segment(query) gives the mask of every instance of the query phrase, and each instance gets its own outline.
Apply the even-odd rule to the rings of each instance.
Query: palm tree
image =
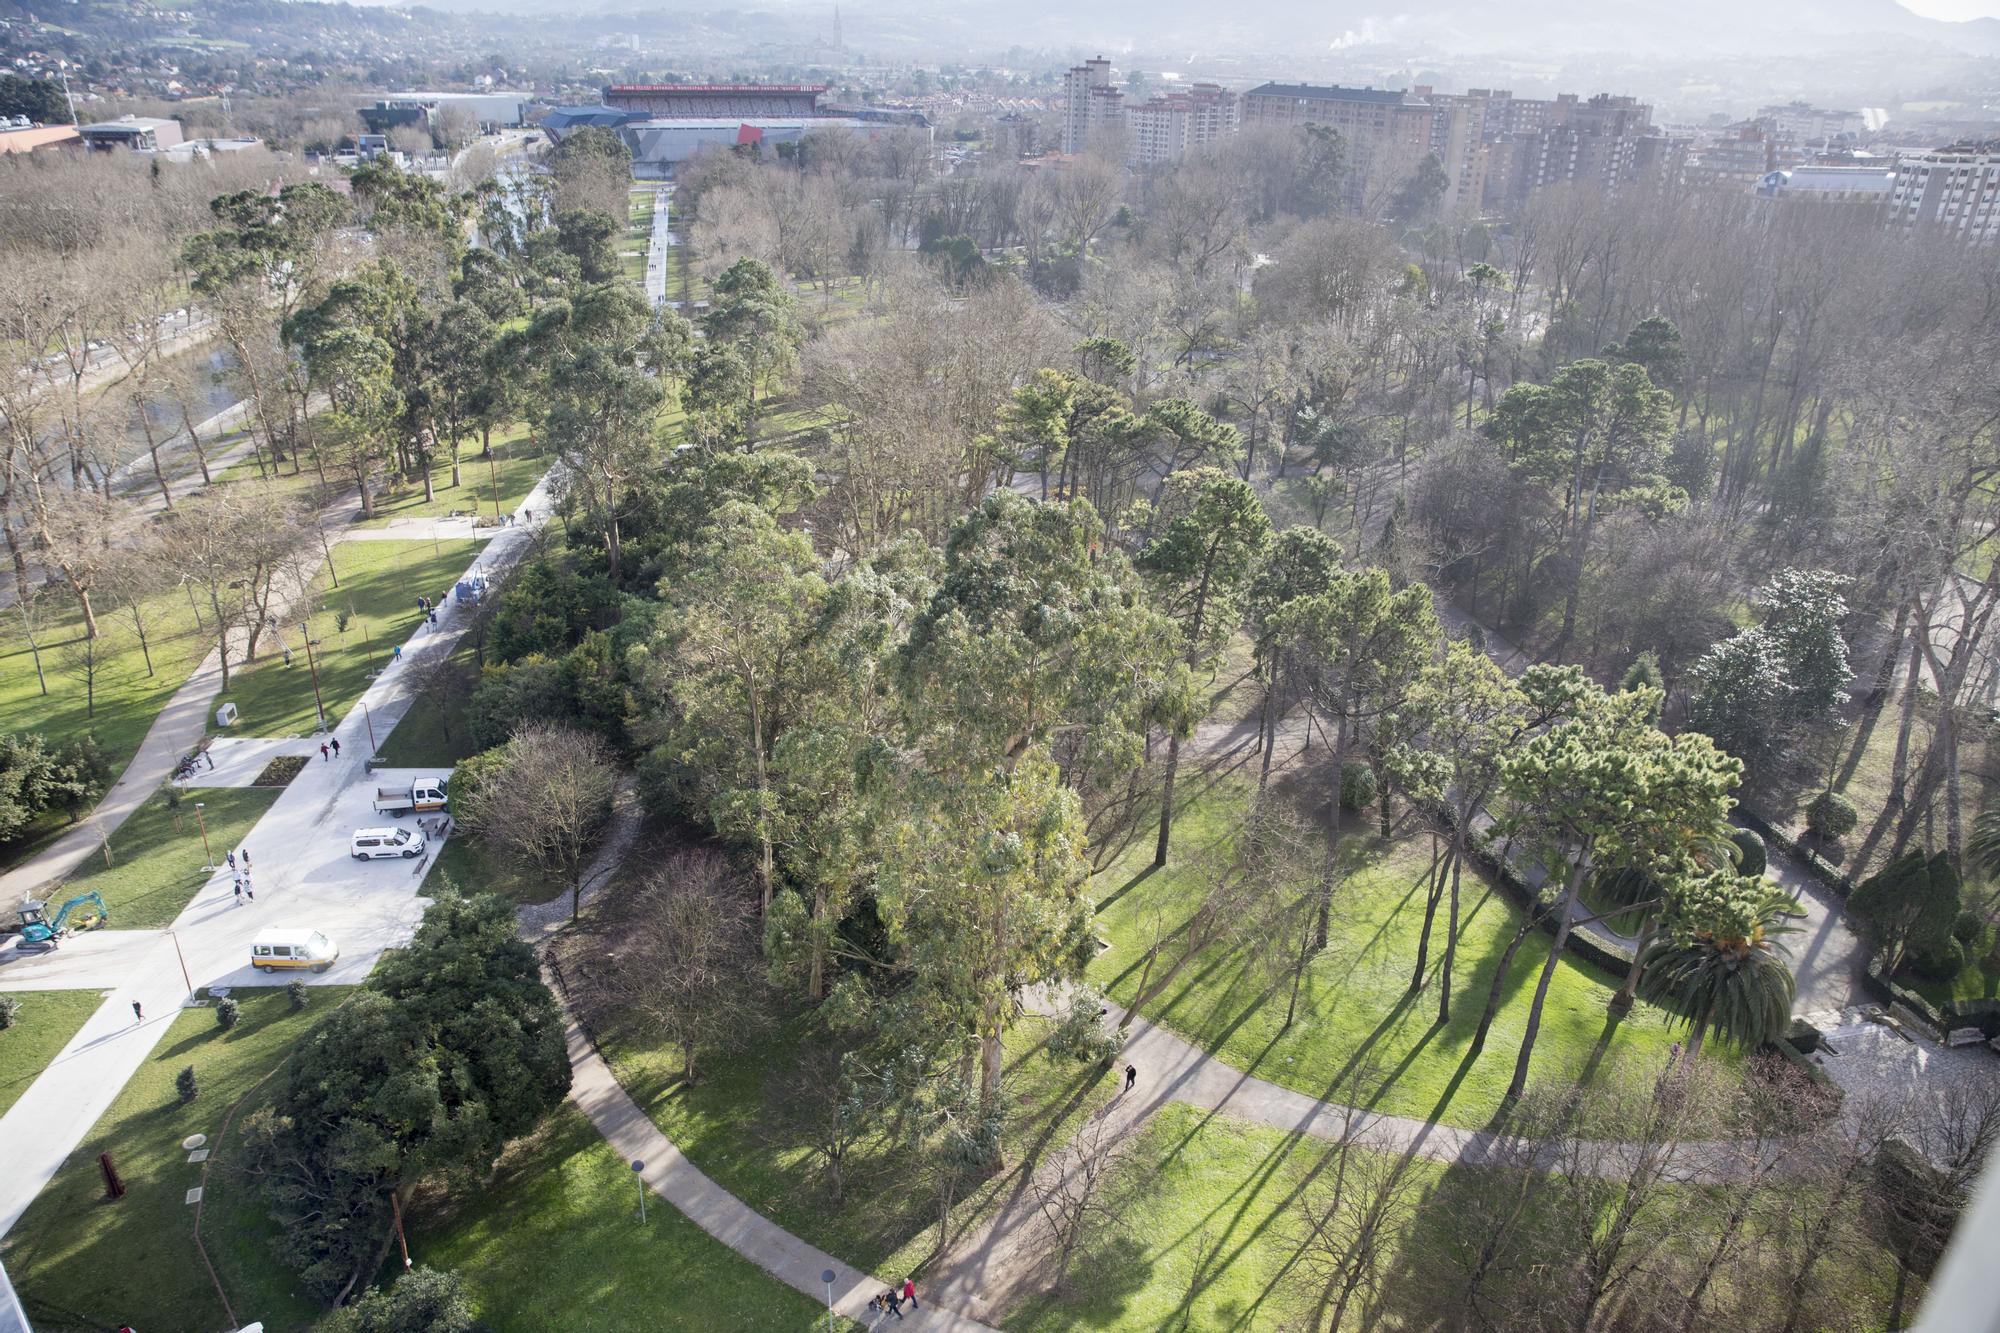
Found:
[[[1626,979],[1608,1004],[1614,1014],[1628,1011],[1650,962],[1648,955],[1671,895],[1678,886],[1671,874],[1663,881],[1662,876],[1642,867],[1624,866],[1601,874],[1597,881],[1598,896],[1607,906],[1643,910]],[[1687,851],[1686,874],[1703,875],[1737,866],[1741,852],[1732,838],[1737,826],[1722,816],[1711,825],[1692,831]]]
[[[1731,1044],[1750,1050],[1778,1038],[1788,1022],[1796,988],[1793,973],[1773,937],[1795,931],[1796,902],[1764,881],[1736,880],[1741,894],[1731,911],[1716,915],[1735,919],[1706,928],[1691,926],[1658,934],[1645,949],[1640,994],[1680,1017],[1690,1030],[1689,1050],[1697,1054],[1710,1031]]]

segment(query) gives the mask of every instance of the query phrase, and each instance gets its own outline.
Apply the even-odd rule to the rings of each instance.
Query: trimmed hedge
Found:
[[[1738,806],[1733,816],[1737,822],[1763,836],[1767,843],[1776,845],[1801,864],[1810,875],[1845,902],[1854,886],[1848,875],[1816,852],[1802,845],[1746,807]]]

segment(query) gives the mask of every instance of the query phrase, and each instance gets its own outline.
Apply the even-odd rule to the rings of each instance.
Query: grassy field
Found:
[[[551,459],[548,453],[529,441],[527,425],[519,424],[493,436],[492,458],[483,457],[476,436],[461,445],[460,485],[451,485],[452,466],[448,456],[439,460],[432,469],[434,499],[426,502],[420,481],[400,480],[374,497],[376,517],[355,522],[358,528],[383,528],[395,522],[449,517],[455,513],[475,512],[483,518],[494,515],[496,485],[501,514],[515,511],[548,469]]]
[[[387,764],[399,767],[447,768],[474,753],[466,706],[470,690],[476,683],[473,649],[462,644],[453,654],[453,660],[464,673],[466,693],[440,701],[430,693],[418,696],[392,732],[382,740],[377,752]]]
[[[531,873],[523,872],[500,856],[486,852],[474,836],[460,829],[450,837],[434,862],[429,876],[441,878],[447,876],[467,894],[486,892],[497,893],[524,904],[541,903],[560,891]]]
[[[201,826],[206,825],[208,846],[219,865],[229,849],[241,845],[249,831],[281,794],[282,788],[221,788],[191,791],[180,808],[178,822],[160,794],[151,797],[110,838],[113,861],[107,866],[100,852],[87,858],[61,887],[51,886],[44,891],[50,902],[93,889],[104,896],[114,929],[153,929],[170,925],[209,876],[201,870],[204,860]],[[205,806],[198,820],[194,805],[198,801]]]
[[[181,1329],[232,1327],[193,1241],[194,1209],[183,1201],[186,1190],[204,1186],[203,1237],[239,1316],[261,1318],[268,1329],[304,1329],[317,1314],[269,1250],[272,1227],[232,1151],[236,1141],[219,1138],[229,1108],[280,1065],[317,1016],[339,1001],[341,989],[314,988],[312,1008],[293,1014],[282,990],[247,991],[238,997],[243,1020],[229,1033],[217,1028],[211,1009],[179,1010],[158,1046],[0,1246],[0,1255],[36,1322],[96,1328]],[[129,1192],[123,1199],[108,1202],[96,1157],[110,1151]],[[206,1178],[179,1143],[194,1132],[208,1135],[212,1153]],[[175,1092],[175,1076],[192,1065],[201,1091],[195,1103],[183,1104]]]
[[[0,992],[0,999],[13,998],[22,1004],[12,1026],[0,1032],[0,1115],[4,1115],[103,1003],[103,992],[96,990],[26,992],[9,997]]]
[[[434,1192],[412,1207],[408,1234],[413,1255],[433,1267],[456,1270],[469,1282],[477,1315],[497,1333],[536,1333],[549,1329],[590,1331],[750,1329],[802,1333],[826,1327],[823,1305],[786,1287],[714,1240],[661,1199],[653,1198],[641,1224],[632,1173],[578,1110],[565,1103],[536,1133],[510,1147],[492,1178],[451,1196]]]
[[[59,602],[53,593],[38,601],[33,638],[39,646],[46,692],[37,676],[29,632],[16,605],[0,616],[0,732],[36,732],[55,744],[92,732],[115,767],[121,770],[134,754],[156,716],[215,643],[205,631],[197,630],[197,617],[184,591],[171,588],[142,600],[140,606],[153,668],[150,676],[132,615],[108,597],[93,598],[100,634],[95,647],[94,708],[82,677],[83,619],[73,603]]]
[[[700,1083],[682,1084],[680,1055],[645,1024],[612,1021],[597,1028],[598,1037],[623,1086],[692,1162],[754,1208],[847,1264],[887,1277],[918,1270],[937,1242],[936,1199],[917,1184],[906,1146],[884,1132],[856,1146],[842,1170],[844,1188],[839,1203],[806,1148],[783,1135],[777,1101],[781,1078],[795,1068],[809,1020],[778,1021],[728,1053],[710,1058]],[[1055,1061],[1042,1048],[1051,1024],[1033,1017],[1016,1021],[1006,1040],[1004,1145],[1008,1170],[969,1193],[953,1215],[953,1232],[959,1235],[996,1202],[1114,1091],[1115,1078],[1096,1068]],[[581,929],[564,938],[565,967],[575,976],[618,937],[622,895],[615,891],[586,909]]]
[[[1125,1146],[1103,1189],[1108,1215],[1083,1244],[1065,1290],[1027,1295],[1003,1319],[1009,1333],[1156,1333],[1161,1330],[1273,1330],[1318,1327],[1308,1319],[1319,1287],[1294,1257],[1305,1231],[1295,1202],[1305,1189],[1331,1190],[1330,1144],[1172,1104],[1155,1114]],[[1425,1299],[1463,1278],[1465,1194],[1480,1185],[1480,1170],[1414,1160],[1411,1214],[1391,1232],[1381,1307],[1370,1311],[1379,1324],[1354,1320],[1342,1327],[1437,1327],[1426,1319]],[[1891,1328],[1896,1264],[1879,1249],[1822,1267],[1815,1285],[1851,1320],[1840,1328]],[[1674,1208],[1678,1216],[1727,1204],[1723,1195],[1675,1193],[1652,1204]],[[1356,1149],[1365,1169],[1387,1165],[1381,1156]],[[1727,1312],[1730,1294],[1720,1287],[1709,1294]],[[1642,1262],[1653,1255],[1626,1253],[1624,1263]],[[1702,1327],[1750,1327],[1722,1320]]]
[[[314,581],[317,609],[310,622],[315,639],[319,687],[329,725],[336,725],[389,659],[394,647],[409,638],[418,626],[417,594],[444,596],[471,561],[479,544],[468,539],[436,541],[372,541],[344,543],[335,549],[333,566],[340,583],[335,587],[324,566]],[[236,703],[241,713],[240,734],[266,736],[304,735],[315,729],[314,687],[296,624],[285,627],[284,642],[292,648],[292,665],[284,666],[276,639],[267,635],[268,650],[254,667],[232,673],[231,688],[222,698]]]
[[[1421,884],[1431,862],[1427,839],[1413,833],[1388,843],[1356,827],[1343,846],[1328,947],[1307,967],[1294,1024],[1283,1028],[1290,987],[1272,978],[1269,940],[1220,945],[1185,967],[1149,1005],[1147,1012],[1237,1068],[1321,1098],[1349,1088],[1358,1069],[1367,1104],[1377,1110],[1464,1125],[1484,1124],[1498,1107],[1512,1071],[1548,937],[1536,934],[1519,951],[1503,985],[1503,1003],[1480,1056],[1468,1060],[1468,1048],[1505,946],[1521,916],[1510,902],[1470,873],[1465,875],[1451,1022],[1437,1027],[1436,971],[1445,930],[1441,905],[1423,989],[1408,992],[1424,910]],[[1175,825],[1175,856],[1166,869],[1149,873],[1152,839],[1137,839],[1099,877],[1099,933],[1113,945],[1092,964],[1091,977],[1123,1004],[1137,995],[1155,934],[1171,932],[1190,914],[1247,809],[1249,786],[1237,777],[1185,781],[1188,800]],[[1674,1039],[1663,1013],[1641,1004],[1620,1022],[1606,1010],[1615,985],[1565,958],[1554,975],[1534,1056],[1533,1079],[1577,1079],[1604,1069],[1659,1063]]]

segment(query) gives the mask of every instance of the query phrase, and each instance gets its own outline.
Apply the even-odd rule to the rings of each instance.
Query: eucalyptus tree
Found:
[[[1258,497],[1246,482],[1219,469],[1211,467],[1169,475],[1151,523],[1154,533],[1135,563],[1153,586],[1158,605],[1179,624],[1185,645],[1183,662],[1195,677],[1211,670],[1242,618],[1242,600],[1258,558],[1270,537],[1270,522]],[[1178,728],[1170,730],[1161,790],[1161,813],[1153,865],[1162,867],[1167,860],[1174,809],[1172,801],[1183,736]]]

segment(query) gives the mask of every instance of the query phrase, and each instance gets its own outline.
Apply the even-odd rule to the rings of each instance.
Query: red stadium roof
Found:
[[[662,93],[773,93],[820,94],[828,90],[826,85],[709,84],[708,84],[637,84],[633,85],[610,85],[605,90],[607,94]]]

